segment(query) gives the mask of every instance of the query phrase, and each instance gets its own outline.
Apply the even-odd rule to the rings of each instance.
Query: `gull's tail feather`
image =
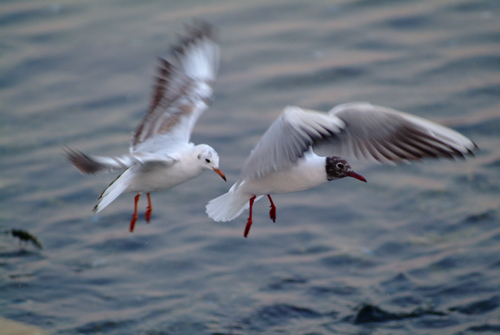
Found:
[[[98,213],[110,204],[121,194],[126,191],[126,190],[129,185],[129,181],[133,175],[130,173],[130,169],[127,169],[110,184],[101,194],[98,199],[98,201],[93,210],[94,213]]]
[[[236,191],[234,184],[229,191],[225,194],[209,201],[209,202],[206,206],[206,212],[210,218],[211,218],[215,221],[221,221],[223,222],[232,220],[239,216],[245,209],[249,207],[249,199],[253,196],[246,194],[241,194]]]
[[[125,155],[118,157],[89,156],[85,154],[80,151],[67,147],[65,151],[68,159],[81,173],[86,174],[94,175],[96,174],[107,173],[117,169],[124,169],[131,166],[136,163],[130,155]]]

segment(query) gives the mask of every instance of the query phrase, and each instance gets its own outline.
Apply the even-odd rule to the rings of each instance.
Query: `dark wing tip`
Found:
[[[199,40],[206,38],[215,42],[218,42],[218,31],[215,26],[205,21],[198,19],[193,19],[193,23],[185,25],[185,35],[178,35],[178,42],[172,46],[172,54],[177,55],[183,55],[186,49],[197,42]]]
[[[467,152],[464,154],[471,157],[475,157],[477,155],[473,152],[476,151],[481,151],[481,150],[477,145],[476,143],[472,142],[473,146],[473,148],[467,148]],[[464,157],[465,159],[465,156]]]
[[[90,174],[90,175],[98,173],[102,170],[102,165],[80,151],[69,147],[67,147],[64,149],[66,157],[81,173],[86,174]]]
[[[218,41],[218,31],[216,27],[206,21],[199,19],[193,19],[193,22],[190,24],[186,25],[187,36],[191,36],[190,40],[194,40],[199,39],[206,37],[214,41]]]
[[[474,146],[473,148],[468,150],[470,155],[474,156],[474,153],[472,152],[473,150],[480,151],[481,151],[481,150],[477,144],[475,142],[471,141]]]

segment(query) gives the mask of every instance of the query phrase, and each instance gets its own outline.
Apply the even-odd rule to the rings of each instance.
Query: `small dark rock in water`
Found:
[[[473,223],[477,223],[483,221],[493,219],[495,218],[495,211],[491,210],[489,210],[482,213],[476,214],[474,214],[469,216],[464,220],[467,222]]]
[[[364,305],[358,312],[354,321],[354,324],[377,323],[418,317],[425,314],[440,315],[445,315],[445,313],[435,311],[418,309],[410,313],[393,313],[385,311],[380,308],[376,306],[370,305]]]
[[[18,229],[13,229],[9,232],[11,233],[13,237],[17,237],[19,239],[24,242],[30,242],[35,246],[40,249],[42,249],[42,247],[41,243],[37,240],[37,238],[32,235],[28,232],[24,230]]]
[[[397,320],[402,318],[401,315],[388,312],[385,311],[376,306],[370,305],[364,305],[358,312],[354,321],[354,324],[360,324],[378,322],[384,322],[392,320]]]
[[[484,325],[478,326],[474,326],[467,329],[468,330],[474,332],[482,333],[487,332],[500,332],[500,325],[494,325],[486,324]]]
[[[450,311],[457,311],[460,313],[468,315],[483,314],[491,311],[497,308],[500,304],[500,300],[498,296],[496,296],[489,299],[485,300],[478,301],[464,306],[458,306],[450,308]]]

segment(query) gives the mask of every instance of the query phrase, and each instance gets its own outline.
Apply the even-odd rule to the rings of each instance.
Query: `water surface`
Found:
[[[500,2],[483,0],[375,1],[265,1],[239,2],[217,1],[76,1],[14,0],[0,3],[0,151],[2,160],[0,178],[0,228],[29,230],[44,245],[42,250],[3,234],[0,239],[0,315],[39,326],[55,334],[477,334],[500,332],[500,228],[499,224],[500,176]],[[273,197],[278,208],[276,224],[268,219],[268,204],[263,200],[254,207],[254,224],[248,240],[242,237],[247,213],[229,223],[215,223],[204,214],[205,202],[225,192],[237,178],[244,160],[265,130],[287,104],[328,111],[333,105],[351,101],[368,101],[442,122],[474,140],[482,150],[469,161],[438,161],[393,167],[350,163],[369,180],[367,185],[353,179],[336,181],[308,191]],[[96,217],[90,214],[98,195],[117,175],[84,177],[65,161],[61,149],[67,145],[91,154],[110,155],[126,153],[131,132],[148,106],[157,56],[166,56],[179,31],[194,17],[203,18],[219,28],[223,56],[213,106],[200,119],[191,138],[196,143],[210,143],[219,153],[228,184],[211,172],[172,190],[153,194],[153,223],[146,225],[141,216],[132,235],[128,230],[134,194],[124,194]],[[140,202],[142,214],[147,203]]]

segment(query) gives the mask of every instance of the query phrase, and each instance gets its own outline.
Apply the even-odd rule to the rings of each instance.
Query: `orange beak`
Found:
[[[225,175],[220,169],[216,168],[212,169],[225,180],[223,181],[227,181]]]

